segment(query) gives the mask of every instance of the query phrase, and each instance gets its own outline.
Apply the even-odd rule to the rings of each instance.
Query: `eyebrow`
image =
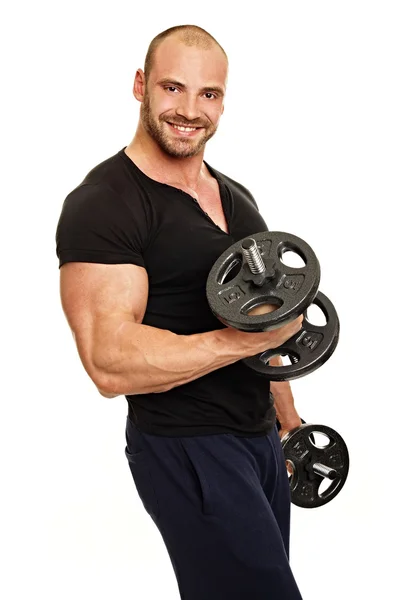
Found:
[[[160,85],[164,85],[169,84],[169,85],[179,87],[183,89],[186,89],[186,85],[182,83],[172,79],[167,78],[164,78],[156,82]],[[208,87],[203,87],[201,91],[204,92],[216,92],[220,94],[222,96],[226,95],[225,94],[224,90],[219,86],[206,86]]]

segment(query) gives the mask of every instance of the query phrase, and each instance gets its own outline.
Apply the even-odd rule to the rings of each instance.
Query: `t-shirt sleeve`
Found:
[[[85,184],[72,191],[64,200],[56,231],[56,252],[59,259],[59,267],[68,262],[84,262],[110,264],[129,263],[145,267],[143,253],[147,243],[149,228],[149,220],[142,199],[138,197],[130,199],[129,206],[124,198],[112,189],[102,184]]]

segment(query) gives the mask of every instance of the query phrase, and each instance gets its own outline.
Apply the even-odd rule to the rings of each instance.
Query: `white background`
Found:
[[[58,261],[55,252],[55,230],[64,197],[83,180],[88,171],[132,141],[140,109],[131,92],[136,69],[142,67],[150,39],[169,26],[190,23],[200,25],[217,38],[231,59],[226,109],[217,134],[208,144],[205,157],[211,165],[250,188],[270,229],[292,232],[310,243],[321,263],[321,290],[333,300],[341,319],[341,338],[335,354],[320,370],[292,383],[298,409],[306,421],[331,425],[343,435],[350,451],[351,471],[344,489],[332,503],[313,511],[292,507],[291,565],[305,600],[348,598],[399,598],[396,556],[399,536],[398,501],[398,314],[397,205],[399,198],[399,52],[399,11],[397,2],[303,1],[220,3],[213,1],[163,3],[85,1],[17,3],[2,16],[1,147],[2,342],[0,547],[1,561],[0,596],[6,600],[37,598],[43,600],[178,599],[178,590],[173,570],[161,537],[139,500],[124,453],[126,398],[105,399],[99,395],[83,369],[60,304]]]

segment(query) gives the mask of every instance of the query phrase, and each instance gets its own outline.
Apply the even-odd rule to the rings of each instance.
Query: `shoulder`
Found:
[[[64,200],[62,207],[61,217],[71,219],[83,221],[92,220],[98,221],[103,215],[107,219],[113,214],[118,214],[117,207],[123,204],[121,199],[115,191],[107,185],[103,183],[90,184],[86,183],[82,183],[68,193]]]
[[[106,198],[112,195],[122,197],[129,195],[136,197],[145,197],[143,182],[139,171],[125,153],[123,148],[116,153],[97,164],[89,170],[81,182],[70,194],[74,196]]]
[[[249,189],[239,182],[218,170],[212,167],[204,161],[211,174],[214,176],[227,186],[236,199],[238,198],[249,201],[258,209],[258,206],[252,194]]]
[[[122,149],[115,154],[99,163],[89,170],[82,181],[65,197],[64,204],[65,208],[82,210],[95,208],[100,211],[114,210],[117,206],[122,213],[142,212],[148,215],[149,211],[149,198],[137,170]]]

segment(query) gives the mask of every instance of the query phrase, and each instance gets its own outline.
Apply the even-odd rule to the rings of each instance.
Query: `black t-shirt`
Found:
[[[143,324],[185,335],[207,332],[225,327],[211,312],[206,297],[206,283],[210,269],[222,253],[234,243],[249,235],[268,229],[250,192],[242,185],[204,163],[218,183],[223,207],[229,229],[228,235],[213,222],[192,196],[172,186],[155,181],[143,173],[124,152],[125,148],[94,167],[77,187],[68,194],[63,204],[56,232],[56,249],[60,267],[67,262],[84,262],[110,264],[129,263],[145,267],[149,280],[149,296]],[[266,435],[274,426],[276,417],[268,379],[247,367],[241,360],[163,393],[127,395],[129,416],[139,429],[150,434],[170,436],[187,436],[220,433],[232,433],[239,436],[256,437]]]

